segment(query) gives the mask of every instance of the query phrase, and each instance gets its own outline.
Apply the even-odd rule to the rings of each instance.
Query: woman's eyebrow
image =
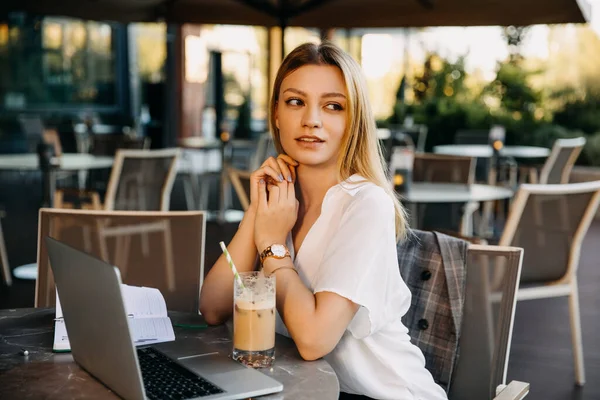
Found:
[[[321,96],[322,98],[331,97],[338,97],[346,99],[346,97],[344,94],[337,92],[328,92],[330,93],[325,93]]]
[[[321,95],[321,98],[336,97],[344,98],[345,100],[346,96],[344,94],[337,92],[329,92]],[[307,97],[307,93],[301,90],[293,88],[288,88],[283,91],[283,93],[289,92],[287,91],[294,93]]]

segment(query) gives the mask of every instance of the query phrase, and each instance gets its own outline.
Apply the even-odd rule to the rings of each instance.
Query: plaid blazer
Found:
[[[408,286],[412,294],[411,307],[403,318],[403,322],[408,329],[412,340],[424,354],[427,368],[432,374],[435,381],[448,391],[454,366],[456,364],[463,312],[468,242],[435,232],[426,232],[412,229],[407,239],[397,244],[397,252],[401,276]]]

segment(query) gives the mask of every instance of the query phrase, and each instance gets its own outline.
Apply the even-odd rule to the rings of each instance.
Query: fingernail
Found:
[[[259,183],[262,185],[266,184],[265,183],[264,179],[260,179]]]
[[[292,178],[293,177],[289,176],[287,177],[287,181],[291,183],[292,182]]]
[[[279,181],[282,182],[283,182],[284,178],[282,174],[279,174]]]

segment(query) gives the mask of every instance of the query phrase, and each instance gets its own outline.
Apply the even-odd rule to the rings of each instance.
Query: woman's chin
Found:
[[[284,147],[287,155],[295,160],[301,165],[309,166],[314,167],[320,166],[327,165],[331,164],[332,159],[336,157],[330,154],[326,154],[322,151],[315,151],[311,149],[306,150],[304,149],[299,149],[295,148],[288,151]]]
[[[297,155],[296,157],[292,157],[299,163],[300,166],[313,167],[323,167],[330,164],[329,160],[323,157],[319,157],[302,155]]]

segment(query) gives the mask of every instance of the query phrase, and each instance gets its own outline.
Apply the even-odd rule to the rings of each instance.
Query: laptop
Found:
[[[74,360],[84,369],[125,400],[160,399],[243,399],[283,391],[283,384],[258,371],[243,365],[196,339],[192,341],[181,340],[148,347],[135,347],[129,328],[124,302],[121,293],[120,271],[115,267],[52,238],[46,237],[48,253],[60,300]]]

